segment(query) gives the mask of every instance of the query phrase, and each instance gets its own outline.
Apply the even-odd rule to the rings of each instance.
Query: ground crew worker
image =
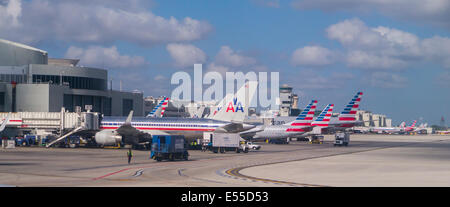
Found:
[[[132,156],[132,151],[130,148],[129,151],[127,153],[128,160],[128,164],[130,164],[131,159],[133,155]]]

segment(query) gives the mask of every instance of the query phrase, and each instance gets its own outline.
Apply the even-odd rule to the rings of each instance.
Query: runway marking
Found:
[[[223,182],[222,182],[214,180],[202,179],[204,178],[191,177],[187,175],[182,173],[182,171],[187,170],[185,169],[179,169],[178,172],[179,176],[187,177],[190,178],[198,180],[210,182],[224,184],[228,184]]]
[[[144,170],[145,169],[143,169],[136,171],[136,172],[133,176],[133,177],[137,177],[142,175]]]
[[[227,170],[226,173],[233,176],[232,178],[235,179],[251,180],[253,182],[259,181],[264,183],[267,184],[271,183],[281,185],[279,184],[283,184],[293,186],[315,187],[327,187],[323,185],[308,184],[291,182],[285,181],[281,181],[269,179],[260,178],[244,175],[239,173],[239,171],[248,167],[241,167],[239,168],[235,168]]]
[[[128,168],[124,169],[114,172],[108,174],[95,178],[91,179],[93,180],[97,180],[102,179],[106,177],[108,177],[112,175],[120,173],[128,170],[132,169],[134,168]]]

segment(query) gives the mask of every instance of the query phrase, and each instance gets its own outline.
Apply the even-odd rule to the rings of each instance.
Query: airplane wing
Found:
[[[233,122],[223,126],[216,129],[215,132],[224,133],[233,133],[242,132],[242,131],[250,129],[250,127],[250,125],[245,124],[241,123],[237,123]],[[252,126],[251,128],[253,128],[256,126]]]
[[[264,131],[264,130],[266,126],[265,125],[261,125],[259,126],[258,126],[249,130],[244,131],[239,134],[244,137],[250,136],[251,137],[252,137],[257,133],[263,131]]]

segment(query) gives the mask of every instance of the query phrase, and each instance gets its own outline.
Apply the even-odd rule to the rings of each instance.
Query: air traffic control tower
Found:
[[[59,112],[63,106],[68,112],[74,112],[78,105],[84,111],[86,105],[92,105],[92,112],[99,112],[107,116],[127,116],[130,110],[134,110],[134,115],[139,116],[143,116],[143,93],[124,92],[108,89],[108,75],[107,70],[103,69],[77,66],[79,60],[69,59],[56,59],[48,58],[48,52],[18,43],[0,39],[0,112]]]

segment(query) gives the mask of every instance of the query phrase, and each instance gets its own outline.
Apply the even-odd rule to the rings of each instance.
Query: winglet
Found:
[[[131,110],[125,122],[125,124],[131,124],[131,122],[133,114],[133,110]]]

